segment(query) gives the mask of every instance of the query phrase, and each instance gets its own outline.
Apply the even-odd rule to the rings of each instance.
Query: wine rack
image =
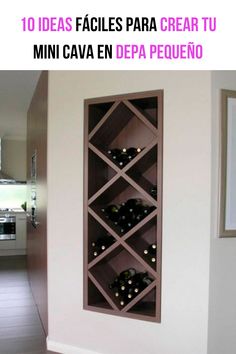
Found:
[[[131,318],[157,322],[161,321],[161,252],[162,230],[162,184],[163,90],[143,92],[90,99],[85,100],[84,110],[85,114],[84,127],[84,202],[85,206],[84,211],[84,309]],[[120,205],[130,199],[141,200],[150,211],[128,229],[121,232],[121,228],[107,217],[103,210],[109,205]],[[134,267],[136,272],[142,274],[147,273],[151,281],[126,303],[124,304],[109,286],[123,271]],[[108,152],[112,149],[122,149],[131,147],[140,148],[138,153],[121,167],[111,157]],[[109,237],[109,243],[99,252],[94,252],[93,247],[105,237]],[[151,258],[146,256],[145,252],[153,243],[156,250],[155,256]]]

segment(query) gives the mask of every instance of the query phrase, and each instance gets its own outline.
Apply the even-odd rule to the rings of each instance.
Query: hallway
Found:
[[[38,313],[37,308],[34,302],[30,287],[28,281],[26,267],[26,258],[23,256],[13,256],[11,257],[0,257],[0,354],[40,354],[53,353],[46,350],[45,336]]]

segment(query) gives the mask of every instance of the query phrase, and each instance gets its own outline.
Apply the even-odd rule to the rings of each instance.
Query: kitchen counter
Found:
[[[26,211],[24,209],[20,208],[12,208],[12,212],[19,213],[26,213]]]
[[[26,211],[20,207],[18,208],[8,208],[11,210],[1,210],[0,208],[0,214],[5,214],[20,213],[26,213]]]

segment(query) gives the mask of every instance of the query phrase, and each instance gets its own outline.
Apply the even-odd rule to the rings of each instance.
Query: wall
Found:
[[[26,186],[27,185],[24,184],[20,185],[0,185],[0,208],[7,208],[5,207],[12,208],[21,207],[21,206],[26,200]]]
[[[26,140],[14,138],[3,138],[2,141],[2,170],[9,175],[14,178],[18,180],[25,181],[26,179]]]
[[[70,71],[51,71],[49,75],[48,169],[48,226],[49,330],[48,344],[50,349],[66,353],[90,353],[95,352],[107,354],[206,354],[207,350],[208,300],[210,239],[210,185],[211,151],[210,139],[211,129],[211,72],[171,71],[164,72],[140,71]],[[83,99],[92,97],[149,90],[164,89],[164,175],[163,198],[163,255],[162,286],[162,322],[159,324],[127,319],[82,310],[83,278],[82,270],[83,260],[83,230],[82,226],[83,206]]]
[[[27,263],[29,274],[30,283],[35,301],[46,333],[48,328],[47,299],[47,120],[48,98],[48,77],[47,72],[43,72],[40,78],[35,91],[28,111],[27,120],[27,185],[28,189],[27,210],[30,214],[31,202],[31,166],[32,156],[37,150],[36,173],[36,182],[33,186],[35,191],[36,185],[37,201],[36,199],[37,209],[37,220],[39,224],[36,228],[32,226],[30,218],[27,219]]]
[[[218,202],[219,169],[220,129],[220,120],[221,116],[220,105],[221,100],[220,93],[220,89],[225,89],[236,90],[236,71],[218,71],[212,73],[212,201],[211,234],[210,276],[209,309],[209,333],[208,354],[234,354],[236,350],[236,285],[235,281],[236,275],[236,238],[217,238]]]

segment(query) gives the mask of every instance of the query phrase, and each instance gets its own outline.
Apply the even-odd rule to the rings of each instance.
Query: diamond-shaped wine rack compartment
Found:
[[[152,289],[155,284],[155,273],[153,277],[153,275],[148,273],[142,263],[138,260],[122,246],[118,246],[118,247],[105,257],[101,261],[96,263],[94,266],[89,268],[89,277],[93,280],[94,278],[97,288],[100,292],[106,298],[108,303],[112,305],[113,308],[118,309],[122,311],[126,308],[131,308],[133,304],[136,304],[136,299],[141,299],[148,291]],[[124,269],[124,261],[126,267],[130,268],[134,268],[139,274],[142,273],[142,274],[146,272],[149,276],[150,282],[145,288],[136,288],[137,291],[132,294],[131,300],[123,304],[121,302],[126,289],[120,289],[120,292],[117,297],[116,294],[110,287],[119,272],[120,274]],[[128,283],[123,286],[128,286]]]
[[[97,198],[90,203],[89,204],[89,211],[100,223],[105,224],[109,227],[108,230],[112,229],[116,234],[120,236],[124,236],[128,231],[130,235],[130,233],[134,227],[137,229],[137,227],[145,222],[149,219],[150,215],[153,215],[157,209],[156,205],[145,200],[145,205],[147,208],[143,214],[136,218],[138,220],[131,220],[131,226],[124,228],[124,225],[122,217],[117,221],[116,218],[109,218],[106,212],[106,206],[117,205],[121,206],[119,210],[119,215],[122,211],[122,203],[124,203],[128,200],[133,199],[142,200],[142,189],[138,190],[136,189],[123,178],[119,177],[113,184],[109,184],[108,188],[99,190],[102,192],[100,195],[96,194]]]
[[[85,100],[85,135],[84,204],[84,309],[138,319],[160,322],[161,306],[161,250],[162,228],[162,156],[163,93],[161,90],[91,99]]]

